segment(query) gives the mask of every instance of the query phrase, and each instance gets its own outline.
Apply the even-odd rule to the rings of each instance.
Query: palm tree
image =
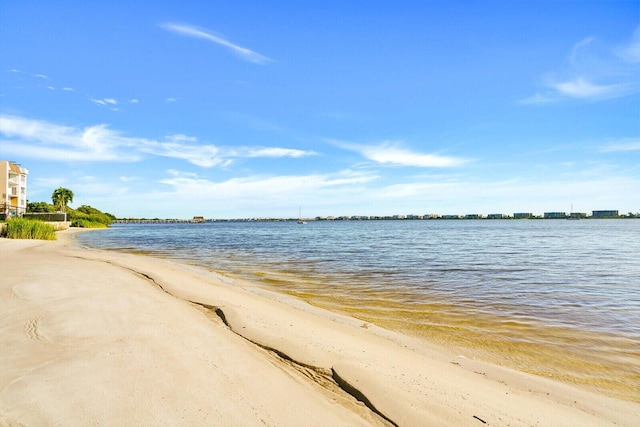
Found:
[[[71,190],[62,187],[58,187],[52,194],[52,201],[54,205],[60,210],[66,213],[67,204],[72,202],[74,194]]]

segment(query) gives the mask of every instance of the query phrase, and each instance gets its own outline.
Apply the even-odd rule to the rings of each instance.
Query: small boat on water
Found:
[[[308,223],[302,219],[301,216],[301,208],[300,206],[299,213],[299,217],[297,223],[298,224],[303,225]]]
[[[579,220],[581,215],[580,214],[580,213],[573,212],[573,205],[572,203],[570,212],[566,219],[569,220]]]

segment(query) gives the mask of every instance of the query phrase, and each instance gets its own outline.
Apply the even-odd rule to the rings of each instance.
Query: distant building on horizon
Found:
[[[567,217],[566,212],[545,212],[544,214],[544,218],[547,219],[554,219],[565,218]]]
[[[586,218],[587,216],[587,214],[582,212],[570,212],[569,217],[574,218]]]
[[[520,212],[522,213],[514,213],[513,215],[514,219],[525,219],[532,218],[534,214],[530,213],[524,213]]]
[[[480,214],[466,214],[464,217],[464,219],[482,219],[482,215]]]
[[[0,191],[2,194],[2,198],[0,201],[0,218],[8,218],[14,216],[22,216],[26,212],[27,204],[27,180],[28,170],[20,165],[6,160],[0,160]]]
[[[593,211],[592,212],[592,217],[595,218],[607,218],[618,217],[619,215],[619,211],[617,210],[595,210]]]

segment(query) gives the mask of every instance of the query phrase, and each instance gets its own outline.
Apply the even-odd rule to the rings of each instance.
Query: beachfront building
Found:
[[[594,210],[596,211],[592,211],[592,217],[595,218],[615,218],[619,216],[619,211],[617,210]]]
[[[488,214],[487,217],[487,219],[504,219],[505,217],[505,215],[503,214]]]
[[[0,218],[8,218],[14,216],[21,216],[26,212],[27,202],[27,180],[28,170],[16,163],[4,160],[0,160],[0,191],[2,194],[2,199],[0,199]]]

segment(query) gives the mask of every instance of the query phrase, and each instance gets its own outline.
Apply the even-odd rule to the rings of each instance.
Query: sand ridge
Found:
[[[0,414],[0,422],[27,425],[116,425],[393,425],[408,426],[451,425],[633,425],[640,417],[640,405],[582,391],[567,385],[440,352],[425,343],[258,288],[252,284],[196,268],[146,257],[74,247],[68,239],[72,232],[62,232],[58,242],[11,241],[0,238],[2,281],[0,288],[0,349]]]

